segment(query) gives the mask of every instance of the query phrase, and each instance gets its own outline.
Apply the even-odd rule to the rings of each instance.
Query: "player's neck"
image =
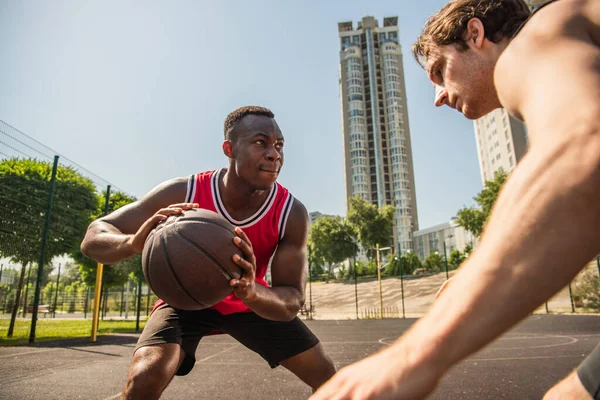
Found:
[[[257,190],[251,187],[234,173],[228,170],[224,170],[218,180],[221,197],[229,213],[238,211],[242,212],[247,211],[255,211],[263,205],[270,190]]]

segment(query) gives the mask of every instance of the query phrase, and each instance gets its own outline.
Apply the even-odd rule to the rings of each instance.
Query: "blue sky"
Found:
[[[446,0],[398,1],[286,1],[274,0],[232,1],[47,1],[1,1],[0,7],[0,118],[127,192],[140,196],[163,180],[226,165],[221,149],[223,120],[228,113],[239,106],[254,104],[272,108],[286,138],[286,162],[279,180],[312,211],[345,215],[345,204],[340,106],[338,79],[339,52],[337,22],[359,20],[367,14],[379,18],[398,15],[403,50],[420,229],[449,220],[461,206],[474,204],[472,198],[481,188],[472,122],[452,110],[433,107],[433,91],[424,73],[410,55],[410,48],[427,18],[441,7]]]

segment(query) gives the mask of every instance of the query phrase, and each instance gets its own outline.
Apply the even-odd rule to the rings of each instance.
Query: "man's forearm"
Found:
[[[130,257],[136,254],[130,243],[132,235],[127,235],[120,232],[110,224],[102,221],[96,221],[90,227],[82,243],[81,248],[82,252],[88,257],[98,262],[105,264],[112,264]]]
[[[266,287],[257,283],[256,286],[256,296],[252,299],[243,302],[258,315],[266,319],[280,321],[290,321],[296,316],[301,306],[301,293],[295,288],[286,286],[272,287]]]
[[[568,284],[583,266],[600,251],[600,178],[600,164],[585,147],[564,145],[552,151],[528,154],[508,181],[498,200],[479,246],[429,312],[397,344],[404,350],[412,346],[418,349],[412,354],[417,358],[422,358],[424,363],[436,363],[446,369],[479,349],[507,330]]]

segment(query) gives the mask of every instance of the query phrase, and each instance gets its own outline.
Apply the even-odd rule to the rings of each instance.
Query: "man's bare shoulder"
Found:
[[[560,0],[548,5],[534,14],[503,52],[496,65],[494,77],[495,83],[501,103],[512,114],[523,120],[523,113],[524,103],[529,92],[535,90],[527,85],[531,82],[540,82],[535,76],[540,64],[548,62],[562,64],[577,62],[572,58],[573,44],[577,47],[587,46],[593,52],[598,52],[600,29],[600,0]]]

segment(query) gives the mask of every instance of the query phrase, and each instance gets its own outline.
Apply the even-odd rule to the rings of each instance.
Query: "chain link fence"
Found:
[[[80,250],[80,244],[91,221],[136,199],[85,168],[40,143],[7,123],[0,121],[0,336],[13,337],[16,325],[22,332],[24,323],[29,331],[29,342],[35,341],[37,323],[49,318],[70,317],[90,318],[94,295],[97,263],[83,256]],[[142,296],[142,292],[148,294],[148,288],[142,289],[143,275],[139,256],[104,268],[102,284],[103,317],[121,317],[125,302],[119,298],[119,293],[125,293],[123,288],[129,284],[128,298],[133,299],[127,305],[127,314],[139,307],[139,315],[149,308],[152,295]]]
[[[423,316],[433,304],[436,293],[447,278],[455,275],[457,269],[450,267],[447,273],[444,265],[433,271],[420,269],[411,274],[401,274],[397,271],[390,271],[383,267],[379,279],[376,267],[365,262],[358,265],[355,277],[352,268],[346,267],[347,272],[342,268],[335,268],[331,278],[327,279],[327,274],[310,273],[306,296],[306,303],[300,314],[304,319],[370,319],[393,318],[417,318]],[[575,278],[572,282],[546,303],[537,309],[535,313],[547,314],[575,313],[598,313],[600,309],[600,258],[589,263]],[[311,272],[316,271],[313,265]],[[365,273],[364,268],[369,269]]]

